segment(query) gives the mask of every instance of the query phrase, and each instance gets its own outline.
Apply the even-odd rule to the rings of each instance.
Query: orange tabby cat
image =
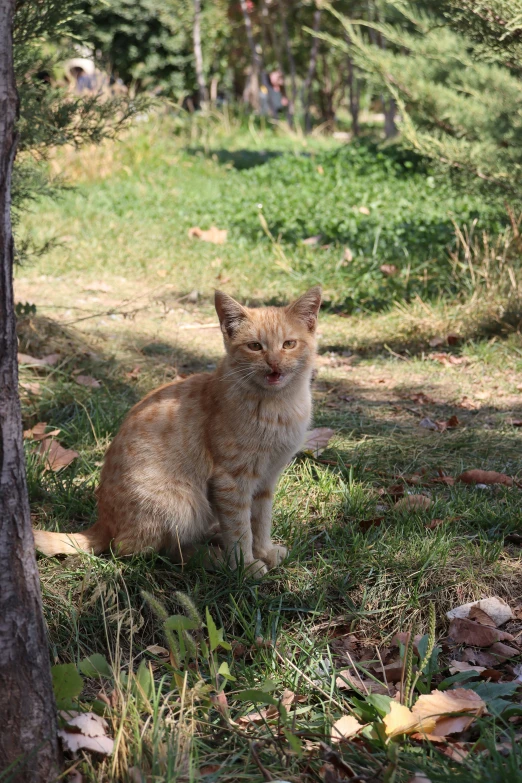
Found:
[[[281,471],[301,446],[311,418],[311,380],[316,344],[315,331],[321,299],[321,288],[314,287],[288,307],[245,308],[224,292],[216,291],[215,304],[223,334],[226,353],[214,373],[197,374],[158,388],[133,407],[107,452],[98,489],[98,520],[87,532],[72,534],[35,531],[36,548],[48,556],[81,550],[99,553],[113,545],[119,554],[129,554],[151,549],[179,556],[218,533],[222,549],[219,553],[234,567],[240,558],[258,577],[286,557],[286,549],[271,542],[271,518],[274,489]]]

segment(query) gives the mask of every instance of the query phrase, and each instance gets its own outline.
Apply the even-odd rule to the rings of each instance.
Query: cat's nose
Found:
[[[281,371],[280,365],[277,361],[268,359],[268,364],[273,373],[280,373]]]

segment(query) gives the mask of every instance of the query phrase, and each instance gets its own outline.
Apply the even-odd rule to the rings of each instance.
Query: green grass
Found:
[[[208,573],[196,561],[181,569],[158,555],[124,558],[79,556],[39,561],[52,662],[75,664],[95,652],[108,656],[114,678],[86,678],[81,700],[88,706],[101,689],[114,694],[108,714],[112,734],[120,736],[117,756],[104,762],[88,756],[79,763],[86,781],[138,780],[127,769],[138,766],[146,781],[264,781],[256,756],[275,779],[305,782],[324,780],[324,747],[333,721],[357,703],[335,685],[335,672],[347,666],[336,643],[351,632],[363,643],[384,648],[397,630],[427,631],[430,602],[436,606],[438,637],[444,636],[448,608],[494,593],[515,605],[522,600],[522,557],[504,537],[521,529],[522,500],[519,487],[482,490],[458,484],[450,487],[434,482],[440,469],[453,477],[468,468],[499,470],[521,480],[522,431],[509,422],[521,417],[522,343],[516,330],[481,296],[456,303],[416,300],[406,308],[345,318],[329,310],[321,318],[320,372],[314,388],[317,426],[331,426],[338,434],[318,461],[301,454],[286,470],[279,485],[274,514],[275,537],[289,545],[289,561],[257,584],[240,571]],[[57,203],[39,202],[24,224],[44,240],[57,233],[63,243],[18,273],[17,296],[36,304],[38,313],[20,320],[20,350],[40,356],[59,350],[60,362],[49,372],[21,370],[22,382],[39,382],[38,394],[23,392],[24,426],[44,421],[60,429],[59,442],[81,454],[71,466],[56,475],[44,471],[28,443],[28,477],[34,524],[52,530],[79,530],[96,518],[94,491],[105,449],[131,405],[152,387],[181,373],[208,369],[222,352],[218,331],[191,328],[214,320],[208,294],[218,284],[247,300],[280,301],[316,281],[324,283],[329,303],[347,302],[348,272],[339,263],[341,234],[330,249],[308,248],[299,243],[312,224],[294,236],[286,227],[297,207],[281,211],[281,230],[285,243],[260,239],[243,197],[266,199],[270,171],[284,174],[293,197],[309,167],[358,155],[357,148],[338,149],[330,140],[305,141],[271,134],[182,140],[165,128],[147,125],[118,146],[58,158],[77,186]],[[515,725],[490,717],[480,720],[467,739],[472,752],[461,766],[427,743],[344,743],[338,752],[364,780],[407,782],[415,770],[424,770],[432,781],[516,781],[521,761],[520,750],[501,757],[493,744]],[[206,608],[237,651],[217,650],[217,662],[227,661],[235,679],[225,686],[233,724],[227,723],[203,688],[217,686],[211,662],[200,650],[197,663],[186,667],[185,689],[172,685],[172,668],[145,648],[167,643],[161,623],[142,596],[143,589],[153,594],[171,614],[181,612],[174,591],[187,593],[204,616]],[[240,692],[269,682],[277,698],[285,687],[306,696],[285,728],[302,743],[300,752],[287,734],[274,737],[266,724],[247,729],[236,719],[253,706],[236,698]],[[428,492],[435,504],[426,512],[400,513],[387,493],[397,483],[414,492]],[[231,231],[226,245],[213,246],[187,238],[188,227],[214,223]],[[383,170],[374,180],[389,184],[399,178],[391,151],[374,163],[363,146],[360,166]],[[146,700],[126,678],[145,659],[156,666]],[[457,429],[439,434],[418,427],[420,419],[446,420],[456,412],[461,423]],[[435,349],[466,360],[464,364],[448,367],[428,358]],[[94,391],[73,382],[76,371],[95,376],[103,385]],[[431,349],[428,340],[458,332],[458,346]],[[429,197],[428,173],[416,168],[415,187]],[[394,215],[393,187],[383,202],[383,214]],[[388,285],[372,271],[366,289]],[[179,298],[194,288],[201,294],[196,304]],[[93,281],[110,285],[110,291],[85,291]],[[414,398],[421,390],[434,400],[421,406]],[[433,530],[426,527],[434,517],[447,520]],[[285,201],[278,182],[273,204]],[[378,527],[363,524],[374,517],[385,517]],[[308,193],[314,193],[318,179],[311,174]],[[141,370],[135,379],[126,374],[137,365]],[[375,263],[362,252],[361,263]],[[480,743],[491,751],[480,756]]]

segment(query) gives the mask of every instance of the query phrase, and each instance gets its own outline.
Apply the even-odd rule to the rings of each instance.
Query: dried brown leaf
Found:
[[[69,465],[75,459],[79,456],[78,452],[71,449],[65,449],[57,440],[44,438],[41,442],[38,451],[45,463],[46,469],[50,469],[56,472]]]
[[[489,649],[488,652],[496,657],[497,662],[507,660],[520,654],[520,650],[505,644],[501,641],[494,643]]]
[[[332,743],[337,743],[355,736],[364,728],[363,724],[359,723],[356,718],[350,715],[343,716],[334,723],[332,727],[331,738]]]
[[[22,353],[18,353],[18,364],[42,367],[50,367],[55,365],[60,360],[60,354],[54,353],[41,358],[37,358],[27,354]]]
[[[228,233],[226,229],[220,229],[215,226],[211,226],[209,230],[203,230],[198,227],[193,227],[189,229],[188,236],[197,238],[203,241],[215,244],[223,244],[226,242]]]
[[[481,484],[490,485],[499,484],[507,486],[512,486],[514,483],[513,479],[505,474],[492,471],[487,471],[476,469],[466,471],[457,478],[458,481],[468,484]]]
[[[413,511],[420,510],[426,510],[431,507],[432,503],[431,499],[421,493],[417,495],[408,495],[404,497],[395,504],[394,508],[399,511],[404,511],[409,510]]]
[[[461,661],[451,660],[450,663],[449,670],[452,675],[458,672],[471,671],[475,671],[478,673],[485,671],[485,667],[480,666],[472,665],[465,661]]]
[[[496,642],[513,640],[513,636],[496,628],[485,626],[468,619],[462,618],[456,618],[451,621],[448,634],[455,642],[479,647],[489,647]]]
[[[464,730],[469,727],[475,718],[483,714],[486,709],[486,704],[480,696],[473,691],[459,688],[453,690],[445,691],[432,690],[431,694],[420,695],[412,708],[412,712],[418,719],[427,720],[435,720],[435,727],[428,732],[438,737]],[[454,717],[454,713],[464,713],[465,717]]]
[[[395,265],[391,264],[382,264],[380,267],[380,271],[386,276],[393,276],[397,274],[398,270],[398,269]]]
[[[303,452],[312,454],[315,458],[321,455],[327,447],[331,439],[336,435],[336,431],[330,428],[324,427],[320,428],[316,428],[306,433],[306,438],[302,448]]]
[[[461,618],[468,618],[473,619],[470,614],[473,608],[479,609],[490,617],[496,627],[502,625],[513,618],[513,613],[510,607],[502,598],[495,596],[490,596],[477,601],[464,604],[448,611],[446,615],[448,619]]]
[[[75,382],[80,385],[91,388],[100,388],[101,384],[98,380],[93,377],[88,375],[84,375],[80,374],[74,378]]]
[[[490,616],[477,605],[471,607],[469,614],[469,619],[479,623],[479,624],[487,626],[496,628],[497,624]]]
[[[65,749],[71,752],[77,752],[81,750],[89,750],[106,756],[111,755],[114,747],[114,740],[106,735],[108,725],[104,718],[90,712],[85,713],[67,712],[60,713],[66,725],[57,732]]]

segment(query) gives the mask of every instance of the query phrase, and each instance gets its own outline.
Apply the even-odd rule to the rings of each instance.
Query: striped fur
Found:
[[[54,555],[79,549],[99,553],[112,546],[123,555],[151,549],[165,552],[178,559],[217,533],[222,548],[213,550],[234,565],[240,556],[259,575],[278,563],[287,552],[271,542],[272,497],[280,472],[301,446],[311,418],[310,384],[315,352],[315,332],[322,291],[315,287],[288,307],[245,308],[223,292],[216,292],[216,306],[227,352],[214,373],[194,375],[155,390],[132,408],[107,452],[98,489],[98,522],[82,534],[62,534],[35,530],[36,547],[45,554]]]

